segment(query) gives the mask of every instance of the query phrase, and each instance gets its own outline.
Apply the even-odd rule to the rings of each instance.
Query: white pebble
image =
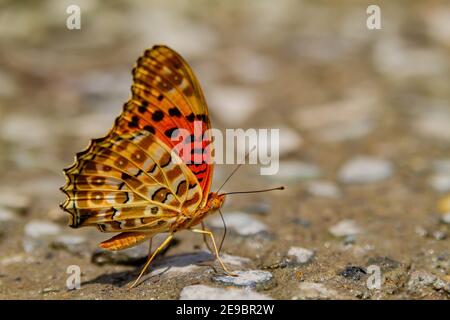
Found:
[[[321,175],[321,171],[316,165],[298,161],[282,161],[279,165],[278,173],[274,175],[269,176],[270,178],[278,180],[287,181],[293,181],[313,179],[317,178]]]
[[[314,251],[299,247],[291,247],[286,255],[294,257],[296,262],[300,264],[304,264],[310,262],[314,256]]]
[[[308,182],[307,188],[308,192],[313,195],[319,197],[334,198],[338,198],[342,195],[339,189],[334,183],[325,181],[313,181],[309,183]]]
[[[385,160],[372,157],[363,156],[359,156],[348,161],[342,168],[339,173],[339,178],[342,182],[347,183],[371,183],[380,181],[385,179],[389,177],[393,172],[393,168],[391,163]]]
[[[180,300],[272,300],[269,296],[255,292],[251,290],[235,288],[219,288],[211,287],[203,285],[191,285],[183,288],[180,294]]]
[[[232,285],[242,287],[248,287],[255,288],[258,284],[262,284],[266,283],[274,278],[271,273],[267,271],[257,270],[250,270],[248,271],[233,271],[237,276],[220,275],[213,277],[213,280],[219,283],[226,285]]]
[[[49,222],[41,221],[30,221],[25,227],[25,235],[28,236],[35,238],[50,236],[53,236],[61,232],[61,228],[57,225],[53,223]]]
[[[361,229],[356,225],[355,221],[351,220],[342,220],[337,224],[329,228],[329,232],[333,235],[337,237],[342,237],[355,235],[361,233]]]

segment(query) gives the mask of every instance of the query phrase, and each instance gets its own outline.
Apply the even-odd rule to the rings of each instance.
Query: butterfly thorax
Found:
[[[194,213],[184,215],[184,220],[183,218],[179,220],[174,229],[176,231],[189,228],[198,224],[207,216],[213,213],[220,208],[221,208],[225,200],[225,194],[218,194],[213,192],[208,195],[207,203],[202,207],[198,208]]]

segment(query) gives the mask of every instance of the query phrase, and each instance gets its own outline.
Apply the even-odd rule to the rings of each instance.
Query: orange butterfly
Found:
[[[139,276],[131,287],[136,285],[156,255],[168,245],[177,231],[187,229],[211,238],[217,259],[226,273],[232,275],[220,258],[213,234],[204,228],[202,220],[223,205],[226,194],[210,193],[213,171],[213,145],[208,131],[211,127],[206,103],[198,81],[189,66],[179,54],[165,46],[155,46],[139,58],[133,72],[132,97],[124,106],[123,112],[116,120],[114,126],[105,137],[93,140],[86,150],[77,154],[75,163],[65,170],[66,184],[60,189],[69,197],[60,207],[70,214],[69,225],[74,228],[95,225],[101,232],[121,232],[99,246],[107,250],[121,250],[151,239],[156,233],[169,233],[168,237],[149,257]],[[189,144],[191,152],[180,153],[172,152],[180,142],[173,137],[180,128],[189,133],[183,143]],[[204,155],[200,162],[191,160],[199,152]],[[194,128],[195,121],[201,123],[200,135]],[[203,229],[192,229],[201,222]]]

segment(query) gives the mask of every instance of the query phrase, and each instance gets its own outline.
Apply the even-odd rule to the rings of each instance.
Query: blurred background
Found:
[[[65,199],[58,188],[64,184],[62,169],[72,164],[75,153],[85,148],[90,139],[105,135],[130,95],[132,66],[145,49],[157,44],[167,44],[189,61],[203,88],[215,128],[280,128],[280,170],[276,176],[259,176],[259,166],[246,166],[227,186],[228,191],[260,188],[284,184],[288,190],[269,194],[230,197],[224,212],[231,232],[225,242],[225,253],[245,259],[243,268],[269,270],[273,278],[262,294],[278,299],[329,298],[449,298],[450,278],[449,226],[450,220],[450,14],[449,1],[295,1],[134,1],[2,1],[0,1],[0,298],[120,298],[126,292],[128,298],[177,298],[194,279],[215,288],[221,286],[201,273],[184,273],[128,293],[120,285],[132,279],[133,270],[138,269],[146,250],[109,256],[96,251],[96,243],[108,236],[92,230],[71,230],[66,226],[67,216],[57,206]],[[184,232],[166,255],[173,257],[202,248],[201,239]],[[66,268],[70,264],[81,265],[85,283],[81,290],[69,291],[65,288]],[[381,265],[385,282],[380,290],[370,290],[365,286],[368,265]],[[66,8],[73,3],[81,8],[81,30],[66,29]],[[368,30],[366,9],[371,3],[381,6],[381,30]],[[233,167],[218,165],[214,185],[220,185]],[[213,216],[208,223],[220,235],[221,222]]]

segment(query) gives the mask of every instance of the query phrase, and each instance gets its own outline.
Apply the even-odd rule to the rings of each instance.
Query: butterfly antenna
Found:
[[[227,233],[227,227],[221,211],[219,207],[219,213],[223,223],[224,228],[224,232],[219,246],[218,252],[220,253],[223,244]]]
[[[220,191],[231,178],[246,161],[251,151],[252,152],[256,147],[257,146],[253,146],[253,148],[246,153],[244,160],[244,162],[237,165],[228,177],[224,182],[219,188],[216,193],[219,193]]]
[[[279,186],[281,187],[278,187],[267,189],[258,190],[244,191],[231,192],[225,193],[222,195],[240,194],[257,193],[267,192],[277,190],[283,190],[286,188],[283,186]]]

